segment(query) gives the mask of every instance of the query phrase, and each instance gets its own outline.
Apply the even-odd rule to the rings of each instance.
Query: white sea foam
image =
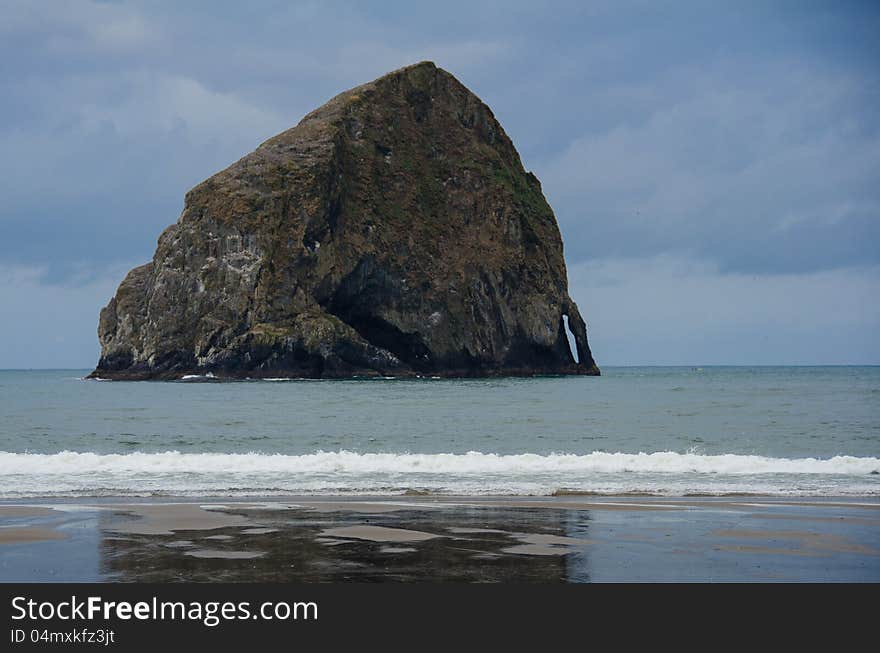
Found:
[[[566,454],[516,454],[506,455],[471,451],[465,454],[359,453],[348,451],[324,452],[296,455],[250,453],[238,454],[216,453],[182,453],[175,451],[156,453],[101,454],[86,452],[63,451],[56,454],[45,454],[0,452],[0,475],[11,473],[43,473],[62,474],[95,471],[140,472],[147,471],[210,473],[257,471],[275,472],[378,473],[522,474],[561,471],[612,473],[628,472],[728,474],[829,474],[862,475],[880,471],[880,458],[841,455],[826,459],[816,458],[789,459],[737,454],[707,455],[692,453],[661,452],[636,454],[596,452],[584,455]]]
[[[195,374],[185,375],[181,377],[181,380],[201,380],[216,379],[215,375],[211,372],[209,372],[203,375]]]
[[[56,454],[0,453],[0,496],[139,494],[198,494],[359,493],[395,494],[412,487],[450,494],[548,494],[560,488],[595,493],[647,492],[671,495],[692,493],[839,494],[880,495],[880,458],[839,455],[828,459],[810,458],[792,459],[733,454],[715,455],[670,452],[636,453],[546,454],[444,453],[440,454],[325,452],[297,455],[247,453],[239,454],[178,452],[110,454],[64,451]]]

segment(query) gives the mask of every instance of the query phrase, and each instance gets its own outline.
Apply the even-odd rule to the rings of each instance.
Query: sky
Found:
[[[405,65],[428,59],[455,75],[491,107],[521,154],[525,167],[538,176],[562,229],[571,293],[586,318],[595,359],[601,365],[678,364],[880,364],[880,3],[847,1],[671,2],[390,2],[125,2],[0,0],[0,368],[90,368],[98,361],[97,317],[128,269],[151,259],[160,232],[178,218],[187,189],[236,160],[337,93]]]

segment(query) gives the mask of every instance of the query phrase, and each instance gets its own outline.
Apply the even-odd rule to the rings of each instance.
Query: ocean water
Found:
[[[106,382],[82,380],[88,370],[0,371],[0,498],[67,496],[131,496],[326,494],[400,494],[410,492],[462,495],[543,495],[561,492],[609,494],[646,493],[669,496],[743,494],[868,496],[880,494],[880,367],[609,367],[598,377],[470,379],[278,380],[221,382],[199,379],[177,382]]]

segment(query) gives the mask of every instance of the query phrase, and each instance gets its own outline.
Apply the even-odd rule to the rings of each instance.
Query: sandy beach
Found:
[[[36,500],[0,503],[0,581],[51,582],[98,581],[114,582],[215,581],[238,582],[568,582],[880,582],[880,500],[873,498],[686,497],[682,498],[582,496],[491,498],[422,496],[418,497],[275,497],[260,499],[131,499]]]

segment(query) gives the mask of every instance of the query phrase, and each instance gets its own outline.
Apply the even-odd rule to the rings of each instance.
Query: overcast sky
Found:
[[[429,58],[455,75],[491,106],[530,169],[540,178],[563,233],[572,294],[588,322],[590,341],[599,364],[880,364],[880,4],[874,2],[477,2],[117,2],[0,0],[0,367],[93,367],[98,356],[97,317],[128,269],[151,258],[159,232],[178,218],[186,190],[240,157],[335,94],[401,66]]]

